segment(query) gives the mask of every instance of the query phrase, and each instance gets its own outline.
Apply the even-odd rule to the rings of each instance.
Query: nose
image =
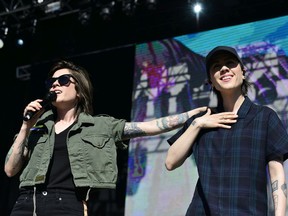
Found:
[[[223,65],[220,70],[221,73],[225,73],[230,70],[229,69],[226,65]]]
[[[55,80],[52,84],[51,88],[55,88],[56,86],[60,86],[59,82],[57,81],[59,80]]]

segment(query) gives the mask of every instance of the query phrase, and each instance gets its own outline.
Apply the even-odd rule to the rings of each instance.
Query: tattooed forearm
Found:
[[[184,113],[180,114],[164,117],[157,120],[157,125],[161,130],[166,131],[172,129],[173,129],[182,125],[189,118],[188,113]]]
[[[139,124],[137,123],[131,122],[133,123],[126,123],[124,129],[123,134],[123,138],[126,139],[134,138],[140,136],[146,136],[147,134],[141,129],[137,126]]]
[[[18,149],[16,150],[19,150],[15,152],[18,152],[14,154],[13,162],[14,161],[16,163],[18,163],[18,161],[23,161],[24,159],[24,154],[26,141],[24,142],[18,146]],[[7,163],[11,156],[14,150],[15,144],[13,144],[10,149],[9,152],[8,152],[5,160],[5,164]]]
[[[126,123],[124,129],[122,137],[122,139],[129,139],[142,136],[154,135],[170,131],[179,127],[182,126],[189,117],[188,113],[186,112],[187,113],[183,113],[160,118],[147,122],[134,122]]]
[[[6,164],[10,157],[13,151],[13,146],[12,146],[7,154],[5,161],[5,165]]]
[[[28,152],[28,138],[23,137],[23,132],[20,136],[20,138],[17,134],[14,139],[14,142],[11,147],[8,153],[7,154],[5,161],[5,165],[4,169],[7,176],[10,177],[14,176],[15,175],[20,171],[24,164],[26,159],[29,157]]]

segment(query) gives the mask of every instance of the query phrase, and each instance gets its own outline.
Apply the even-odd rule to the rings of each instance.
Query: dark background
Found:
[[[133,80],[135,46],[140,43],[208,30],[217,28],[288,15],[288,0],[203,0],[204,10],[198,21],[191,11],[188,0],[159,0],[153,9],[149,9],[145,0],[139,1],[133,15],[126,15],[120,5],[125,1],[116,1],[115,9],[109,20],[104,20],[100,15],[100,8],[110,2],[106,0],[95,1],[65,1],[66,7],[64,11],[49,15],[44,15],[36,9],[31,9],[32,1],[11,1],[19,3],[17,7],[8,1],[0,1],[0,20],[3,28],[3,20],[7,21],[9,32],[4,41],[4,47],[0,49],[1,91],[3,95],[1,116],[2,128],[1,162],[3,171],[5,157],[12,143],[13,135],[17,133],[22,122],[22,113],[25,106],[30,100],[44,96],[43,82],[49,69],[54,60],[61,58],[67,58],[83,66],[90,72],[94,86],[94,108],[95,114],[104,113],[120,118],[130,120],[131,100]],[[120,151],[119,156],[119,180],[116,191],[101,191],[92,199],[91,210],[93,215],[101,216],[124,215],[127,159],[128,151]],[[0,171],[1,186],[0,191],[0,211],[3,216],[7,216],[17,196],[18,176],[9,179],[2,170]],[[15,75],[18,68],[23,69],[23,66],[27,66],[30,77],[26,79],[20,78]],[[84,25],[79,18],[80,11],[91,11],[90,19]],[[26,38],[24,46],[19,48],[15,42],[16,38],[21,35]],[[28,23],[37,17],[37,25],[32,29]],[[20,12],[14,12],[18,7]],[[231,34],[238,34],[238,32],[231,32]],[[6,13],[9,8],[10,13]]]

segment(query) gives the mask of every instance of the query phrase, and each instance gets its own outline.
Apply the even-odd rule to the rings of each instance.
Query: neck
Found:
[[[62,110],[58,109],[57,112],[57,120],[55,121],[59,122],[68,123],[74,122],[76,118],[75,114],[75,110],[73,107],[72,109],[66,110]]]
[[[243,102],[244,102],[245,98],[242,94],[238,95],[231,95],[223,97],[223,104],[224,110],[228,112],[232,112],[237,113],[239,109]]]

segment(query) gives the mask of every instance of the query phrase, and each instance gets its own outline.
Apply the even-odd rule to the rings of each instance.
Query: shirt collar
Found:
[[[237,115],[238,113],[238,119],[245,118],[245,115],[246,117],[248,113],[250,109],[250,108],[252,105],[253,104],[251,100],[246,96],[245,95],[245,99],[244,101],[241,105],[239,109]]]
[[[246,96],[245,95],[245,99],[241,105],[237,113],[238,117],[238,119],[245,118],[245,117],[248,113],[250,108],[253,104],[251,100]],[[219,106],[218,105],[216,113],[224,112],[223,108]]]

